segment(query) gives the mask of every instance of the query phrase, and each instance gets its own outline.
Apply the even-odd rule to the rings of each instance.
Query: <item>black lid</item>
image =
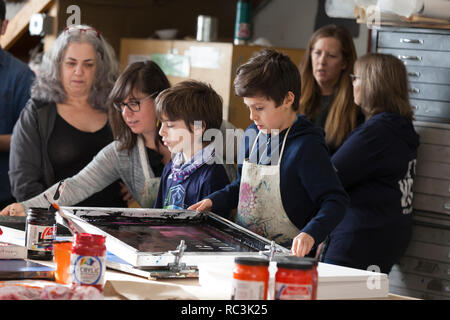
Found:
[[[315,263],[314,259],[303,258],[292,256],[288,256],[290,257],[281,257],[276,259],[278,269],[279,268],[295,269],[304,270],[308,270],[312,269],[315,265]]]
[[[55,212],[48,209],[49,208],[44,208],[32,207],[28,209],[27,214],[28,217],[32,217],[51,218],[55,218]]]
[[[256,266],[268,266],[269,264],[269,260],[265,258],[259,257],[236,257],[235,259],[235,263],[243,265]]]

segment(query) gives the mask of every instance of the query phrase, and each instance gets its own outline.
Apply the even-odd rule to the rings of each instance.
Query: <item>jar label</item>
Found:
[[[248,281],[233,279],[232,286],[232,293],[231,300],[263,300],[265,295],[264,288],[265,290],[264,282],[260,281]]]
[[[275,287],[275,300],[312,300],[312,285],[304,284],[296,284],[276,282]]]
[[[236,36],[238,39],[249,40],[251,35],[250,32],[251,25],[248,23],[242,22],[241,24],[240,22],[236,31]]]
[[[83,256],[75,254],[71,254],[71,267],[72,283],[90,285],[103,285],[105,280],[104,276],[105,276],[106,267],[105,260],[105,256],[97,257],[99,256]]]
[[[27,227],[26,241],[26,245],[27,249],[31,250],[40,251],[52,251],[52,246],[44,245],[47,241],[49,243],[56,239],[56,225],[50,226],[45,226],[28,224]]]

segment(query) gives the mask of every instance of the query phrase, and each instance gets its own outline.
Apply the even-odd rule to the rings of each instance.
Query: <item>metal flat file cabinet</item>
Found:
[[[441,299],[450,300],[450,30],[409,28],[380,27],[372,30],[372,51],[394,55],[404,62],[407,69],[410,88],[410,101],[415,114],[414,126],[420,137],[416,173],[413,189],[414,193],[413,230],[411,242],[404,256],[393,268],[389,276],[390,292],[425,299]]]
[[[450,123],[450,30],[436,29],[398,28],[383,27],[378,29],[373,29],[373,37],[374,49],[378,52],[391,54],[397,57],[403,61],[407,69],[410,83],[410,100],[413,107],[417,120],[429,121],[445,123]]]

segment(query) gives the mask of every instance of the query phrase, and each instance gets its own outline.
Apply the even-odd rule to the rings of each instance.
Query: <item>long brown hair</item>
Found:
[[[299,68],[301,75],[301,95],[299,112],[306,115],[310,119],[316,117],[320,110],[320,102],[321,96],[319,86],[313,75],[311,56],[312,49],[317,41],[322,38],[331,37],[337,39],[341,45],[342,55],[347,67],[342,71],[335,89],[335,96],[331,105],[325,124],[326,141],[329,146],[336,148],[340,146],[351,131],[355,128],[357,119],[357,108],[353,100],[353,92],[351,82],[349,75],[353,72],[353,66],[357,56],[355,48],[351,34],[344,27],[333,25],[327,25],[315,31],[308,43],[307,49]]]
[[[162,91],[170,87],[170,83],[165,74],[155,62],[151,61],[146,61],[142,62],[137,62],[130,64],[118,78],[109,96],[108,102],[109,108],[109,119],[114,138],[120,142],[120,146],[119,150],[126,150],[131,151],[137,143],[137,135],[133,133],[124,120],[121,113],[114,108],[113,103],[121,102],[125,100],[127,96],[133,93],[133,90],[137,90],[148,95],[152,94],[154,98]],[[160,138],[159,134],[155,134],[155,144],[158,148]]]
[[[360,77],[361,99],[361,107],[367,115],[373,115],[383,112],[390,112],[397,113],[411,121],[414,119],[413,112],[409,100],[409,86],[406,68],[401,60],[389,54],[371,53],[365,55],[357,60],[355,64],[355,69]]]

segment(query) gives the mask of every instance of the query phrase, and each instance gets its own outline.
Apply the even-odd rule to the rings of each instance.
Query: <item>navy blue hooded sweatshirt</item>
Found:
[[[349,199],[341,184],[331,163],[327,147],[325,142],[323,129],[316,127],[303,116],[299,115],[289,131],[280,167],[281,196],[284,209],[290,220],[301,232],[305,232],[314,238],[316,246],[323,241],[341,220],[349,203]],[[239,199],[239,192],[243,159],[249,158],[249,150],[253,145],[258,129],[253,123],[246,131],[240,147],[237,179],[223,189],[208,196],[213,202],[212,211],[228,211],[237,207]],[[264,164],[271,164],[271,155],[278,156],[278,152],[264,152],[271,146],[270,137],[261,133],[255,147],[259,152],[253,152],[249,162]],[[287,129],[280,133],[278,141],[274,148],[280,149]],[[279,159],[275,159],[272,163],[277,164]],[[256,134],[248,134],[251,129]],[[245,136],[252,137],[246,140]]]
[[[332,158],[332,162],[336,168],[339,177],[351,199],[351,203],[343,219],[330,236],[330,241],[325,256],[325,262],[330,262],[366,270],[368,266],[375,265],[379,266],[382,272],[388,273],[393,264],[405,251],[409,241],[411,232],[412,192],[412,184],[415,173],[415,164],[419,142],[419,138],[411,122],[398,114],[385,112],[375,115],[352,132],[344,143]]]

